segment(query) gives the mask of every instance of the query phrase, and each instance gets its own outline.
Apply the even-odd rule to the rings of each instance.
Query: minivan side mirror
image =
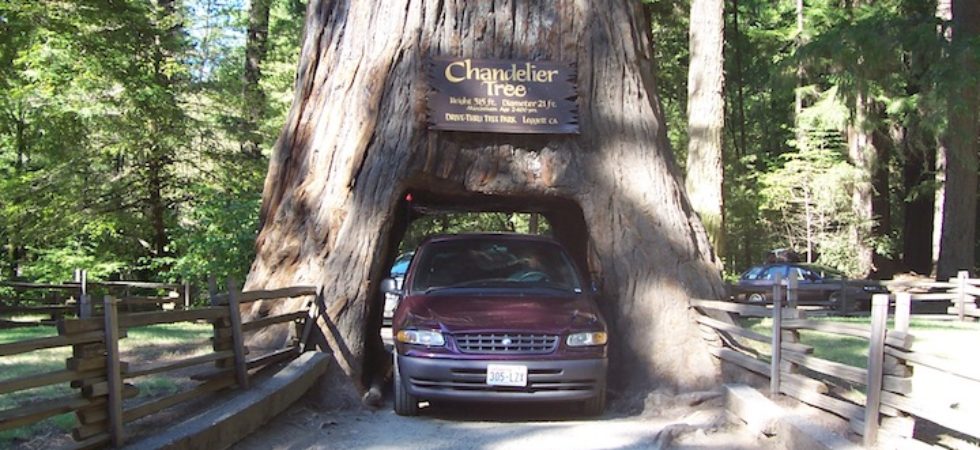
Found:
[[[403,291],[399,289],[396,280],[390,277],[384,278],[381,282],[380,288],[383,293],[388,294],[399,296],[399,297],[403,295]]]

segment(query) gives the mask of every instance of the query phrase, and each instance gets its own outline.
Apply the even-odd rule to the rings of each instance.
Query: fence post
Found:
[[[87,319],[92,317],[93,310],[89,293],[87,287],[87,270],[81,269],[79,272],[79,288],[80,290],[78,304],[78,317],[82,319]]]
[[[782,278],[781,274],[776,274],[775,281],[772,294],[773,306],[772,333],[772,351],[770,386],[770,395],[774,397],[778,396],[781,380],[780,366],[781,362],[782,313]]]
[[[242,325],[239,304],[239,297],[240,293],[237,284],[230,276],[227,281],[228,295],[228,305],[230,312],[230,321],[233,345],[235,356],[235,366],[236,378],[240,388],[243,389],[248,389],[248,377],[242,330]]]
[[[963,270],[958,272],[957,277],[957,287],[958,291],[957,300],[957,315],[959,321],[964,321],[965,317],[965,308],[967,300],[967,288],[968,286],[967,281],[969,276],[967,271]]]
[[[864,445],[868,447],[876,445],[879,426],[879,418],[883,373],[884,344],[887,322],[889,296],[885,294],[875,294],[872,299],[872,315],[870,344],[868,356],[867,383],[867,397],[865,406],[864,429]]]
[[[905,439],[910,439],[914,436],[915,419],[905,412],[899,411],[898,415],[894,417],[881,416],[881,428],[889,430],[889,433]],[[903,292],[895,294],[894,326],[894,331],[902,333],[909,333],[910,323],[911,294],[907,292]],[[904,377],[911,377],[913,368],[905,361],[889,355],[885,355],[883,360],[884,364],[883,374]]]
[[[121,447],[125,440],[123,422],[122,402],[123,400],[121,367],[119,349],[119,325],[117,307],[118,300],[106,295],[104,299],[105,336],[108,390],[108,402],[109,432],[113,447]]]
[[[190,283],[187,279],[183,279],[183,284],[184,309],[185,310],[189,310],[191,306],[191,288]]]

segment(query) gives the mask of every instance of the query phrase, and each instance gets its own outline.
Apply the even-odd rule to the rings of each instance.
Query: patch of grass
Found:
[[[913,318],[910,322],[910,332],[915,338],[914,350],[952,359],[963,358],[970,354],[976,342],[980,342],[980,323],[930,319],[931,318]],[[862,368],[867,367],[867,354],[869,342],[865,339],[807,330],[800,330],[800,343],[814,347],[813,356]],[[742,318],[742,325],[761,334],[771,335],[772,322],[770,318]],[[870,317],[821,317],[812,320],[870,326]],[[771,353],[769,345],[761,343],[752,343],[750,346],[768,357]],[[888,328],[894,329],[894,321],[889,319]]]

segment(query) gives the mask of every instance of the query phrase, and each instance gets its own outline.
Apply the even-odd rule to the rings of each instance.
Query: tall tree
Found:
[[[725,238],[723,186],[724,182],[724,167],[722,145],[722,135],[724,127],[724,66],[723,61],[724,39],[724,2],[720,0],[692,0],[690,10],[690,61],[689,66],[687,115],[689,136],[686,170],[686,188],[692,204],[705,226],[719,256],[723,255]]]
[[[612,329],[611,374],[624,388],[649,389],[658,385],[691,388],[713,385],[719,372],[690,310],[689,297],[721,295],[723,288],[706,233],[685,195],[676,162],[669,148],[653,75],[649,27],[636,1],[470,2],[459,0],[312,1],[308,9],[304,42],[293,105],[286,125],[275,147],[265,186],[256,258],[245,286],[250,289],[306,283],[322,284],[327,305],[318,327],[352,380],[362,384],[387,358],[375,330],[381,319],[379,284],[405,230],[405,191],[463,207],[539,203],[557,238],[568,243],[580,265],[601,282],[604,309]],[[577,66],[580,135],[570,136],[523,136],[429,131],[425,122],[426,58],[432,56],[550,60]],[[250,316],[299,305],[258,303],[247,310]]]
[[[242,150],[245,155],[255,158],[261,158],[261,134],[259,130],[266,108],[266,96],[260,84],[262,76],[262,65],[266,57],[269,26],[269,16],[272,0],[251,0],[249,13],[245,52],[245,60],[243,76]]]
[[[952,39],[950,53],[950,65],[958,70],[955,84],[949,87],[948,113],[949,117],[945,145],[942,149],[944,163],[945,193],[943,201],[941,235],[937,266],[937,276],[943,278],[954,276],[958,270],[972,270],[975,264],[977,193],[977,162],[978,112],[980,88],[977,75],[978,63],[973,43],[980,34],[980,3],[969,0],[952,0]]]

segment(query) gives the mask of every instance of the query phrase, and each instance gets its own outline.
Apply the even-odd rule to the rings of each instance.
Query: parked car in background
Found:
[[[786,279],[794,272],[799,281],[798,302],[803,304],[827,306],[841,312],[849,312],[844,310],[864,310],[868,309],[872,295],[879,293],[887,293],[888,289],[873,280],[850,280],[841,272],[814,264],[781,262],[752,267],[741,274],[737,287],[738,297],[751,303],[771,303],[772,287],[777,274]],[[846,299],[846,306],[842,303],[842,299]]]
[[[601,414],[606,402],[607,327],[591,295],[563,246],[549,237],[515,234],[466,234],[430,237],[419,246],[400,290],[395,279],[383,280],[382,290],[401,298],[394,317],[393,330],[395,340],[394,370],[395,412],[401,415],[417,415],[420,401],[534,402],[579,401],[588,415]]]
[[[411,251],[397,257],[390,270],[389,276],[395,281],[396,289],[401,289],[404,278],[415,252]],[[399,298],[396,294],[384,293],[385,297],[383,312],[383,327],[391,327],[395,309],[396,309]]]

